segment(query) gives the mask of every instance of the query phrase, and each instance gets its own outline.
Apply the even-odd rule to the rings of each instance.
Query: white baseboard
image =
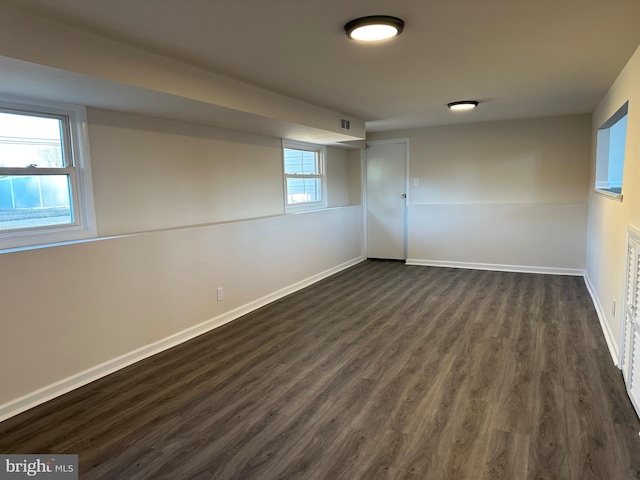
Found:
[[[524,266],[514,265],[493,264],[462,262],[455,262],[434,260],[416,259],[407,259],[405,264],[410,265],[441,267],[483,270],[498,271],[524,273],[548,274],[555,275],[585,276],[585,271],[581,269],[574,269],[547,267]]]
[[[601,303],[587,273],[584,276],[586,286],[591,296],[605,339],[614,363],[620,369],[620,362],[618,345],[614,338],[614,336],[607,320]]]
[[[0,406],[0,422],[71,391],[137,362],[187,341],[230,322],[259,308],[275,301],[365,260],[365,257],[358,257],[312,276],[211,319],[170,336],[85,370],[6,403]]]

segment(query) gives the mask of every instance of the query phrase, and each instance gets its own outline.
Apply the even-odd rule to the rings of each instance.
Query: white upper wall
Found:
[[[284,214],[281,140],[184,123],[97,109],[88,109],[88,115],[98,233],[103,236],[266,216]]]
[[[411,131],[397,132],[400,136],[411,136],[410,187],[410,203],[415,204],[518,204],[541,203],[587,203],[589,171],[587,167],[589,139],[586,127],[591,122],[588,115],[485,123],[424,129],[417,135]],[[420,185],[415,187],[412,180],[416,177],[420,179]]]
[[[410,138],[408,209],[408,258],[412,263],[443,264],[474,267],[574,273],[579,274],[585,267],[585,247],[589,177],[589,153],[590,115],[580,115],[407,130],[369,135],[369,140],[389,138]]]
[[[349,205],[350,169],[348,150],[328,146],[327,151],[326,167],[328,180],[328,189],[327,194],[329,207],[347,205]]]
[[[353,149],[348,151],[349,169],[349,179],[350,183],[349,188],[349,205],[358,205],[362,203],[362,165],[363,149]]]
[[[88,110],[89,129],[98,233],[102,236],[278,215],[284,214],[284,190],[281,139],[247,134],[186,123],[93,108]],[[350,175],[352,159],[345,148],[327,147],[327,164],[328,199],[330,207],[350,205],[350,189],[359,190],[359,177],[353,181]]]
[[[589,221],[587,247],[587,274],[600,303],[602,312],[606,318],[606,333],[614,345],[615,355],[619,352],[623,308],[617,308],[615,317],[612,313],[612,302],[622,305],[624,292],[627,226],[640,227],[640,135],[640,47],[634,54],[593,113],[592,137],[591,174],[590,186],[593,186],[595,179],[597,129],[613,115],[628,100],[627,129],[623,181],[623,196],[622,203],[594,192],[590,194],[589,210]]]

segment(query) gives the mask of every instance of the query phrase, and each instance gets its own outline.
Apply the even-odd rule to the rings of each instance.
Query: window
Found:
[[[628,101],[608,120],[598,129],[597,134],[596,167],[596,177],[595,188],[600,191],[616,198],[621,199],[622,195],[622,187],[626,138]]]
[[[283,146],[285,191],[286,212],[323,208],[326,207],[326,199],[325,160],[325,147],[316,145],[293,142],[284,140]]]
[[[86,133],[86,114],[84,108],[79,106],[27,101],[7,101],[0,99],[0,249],[19,247],[73,240],[95,236],[95,225],[89,160]]]

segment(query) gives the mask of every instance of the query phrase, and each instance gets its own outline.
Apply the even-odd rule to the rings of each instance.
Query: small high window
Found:
[[[85,111],[83,107],[48,103],[19,103],[11,101],[0,101],[0,248],[19,247],[85,238],[95,235],[95,228],[90,171],[87,147]]]
[[[598,129],[597,134],[596,169],[596,175],[595,188],[599,190],[615,196],[621,198],[622,192],[625,152],[627,124],[628,101],[609,119]]]
[[[325,152],[325,147],[286,140],[283,143],[285,194],[286,212],[322,208],[326,207]]]

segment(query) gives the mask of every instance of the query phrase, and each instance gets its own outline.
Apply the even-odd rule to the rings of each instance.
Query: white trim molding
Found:
[[[319,210],[328,208],[327,166],[327,149],[325,145],[321,145],[297,141],[282,138],[283,179],[284,191],[284,205],[286,214]],[[286,168],[285,149],[294,150],[301,150],[315,153],[317,156],[317,172],[312,174],[290,174],[286,172]],[[316,179],[320,181],[320,201],[304,201],[297,203],[289,203],[289,190],[288,179]]]
[[[407,259],[405,264],[410,265],[469,269],[511,272],[544,274],[557,275],[584,276],[586,270],[578,269],[574,269],[550,267],[524,266],[514,265],[492,264],[465,262],[456,262],[435,260],[417,259]]]
[[[277,300],[313,284],[321,280],[364,261],[365,257],[360,256],[264,296],[209,320],[110,360],[73,375],[6,403],[0,406],[0,422],[48,401],[108,375],[144,359],[183,343],[219,327]]]
[[[620,369],[619,349],[612,331],[606,319],[605,310],[604,310],[594,287],[586,271],[584,277],[587,289],[590,294],[598,317],[603,334],[613,361],[616,366]]]
[[[593,192],[604,197],[620,202],[622,202],[623,198],[623,194],[620,194],[609,191],[597,187],[593,189]]]
[[[59,166],[49,167],[42,165],[38,168],[1,168],[0,176],[10,176],[28,175],[32,176],[49,175],[57,175],[67,177],[70,199],[69,207],[72,213],[68,223],[57,225],[37,225],[0,231],[0,249],[8,249],[52,244],[61,242],[93,238],[97,235],[90,155],[88,124],[85,106],[76,104],[0,95],[0,110],[5,113],[25,115],[34,118],[46,118],[55,119],[60,122],[60,140],[63,151],[61,158],[62,162]]]

